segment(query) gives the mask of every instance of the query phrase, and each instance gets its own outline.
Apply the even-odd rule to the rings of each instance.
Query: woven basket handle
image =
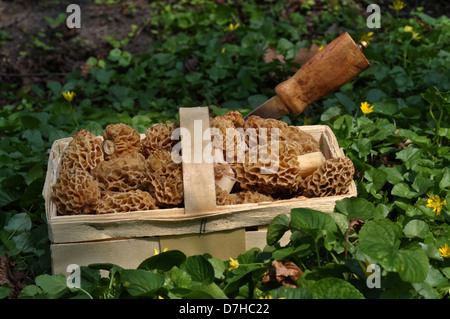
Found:
[[[216,210],[216,199],[214,175],[214,170],[208,146],[211,147],[211,138],[209,130],[209,112],[207,107],[191,107],[189,108],[180,108],[179,111],[181,140],[183,180],[185,215],[196,215],[203,213],[208,213]]]

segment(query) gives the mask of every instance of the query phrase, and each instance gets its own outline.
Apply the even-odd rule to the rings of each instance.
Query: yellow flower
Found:
[[[421,35],[420,37],[419,33],[415,32],[412,32],[412,36],[413,40],[416,40],[417,41],[421,39]]]
[[[413,32],[413,27],[408,25],[404,27],[404,32]]]
[[[154,255],[158,255],[159,253],[157,249],[155,247],[154,249]],[[166,248],[161,252],[165,252],[168,251],[168,248]]]
[[[67,101],[70,102],[72,101],[75,95],[75,92],[71,91],[67,91],[69,92],[63,92],[62,94]]]
[[[231,22],[228,28],[229,31],[233,31],[237,29],[239,27],[239,23],[236,23],[234,26]]]
[[[367,102],[362,102],[360,108],[364,114],[368,114],[372,112],[373,112],[373,110],[374,106],[372,104],[372,106]]]
[[[263,297],[262,296],[258,299],[272,299],[274,298],[270,295],[267,295]],[[284,297],[279,297],[281,298],[277,298],[280,299],[287,299]]]
[[[420,34],[414,31],[413,32],[413,27],[406,25],[408,26],[405,26],[403,30],[408,33],[412,33],[412,39],[417,41],[421,39],[421,38]]]
[[[426,207],[430,207],[433,208],[433,212],[436,212],[437,215],[440,215],[443,206],[446,206],[446,200],[445,200],[441,202],[440,199],[439,195],[431,196],[428,194],[426,195],[429,197]]]
[[[440,253],[442,253],[439,255],[445,258],[449,258],[450,256],[450,249],[447,243],[445,243],[441,248],[439,248]]]
[[[390,8],[396,11],[402,10],[406,5],[403,1],[399,0],[393,0],[392,4],[388,6]]]
[[[238,268],[239,267],[239,263],[238,261],[233,259],[234,258],[230,258],[230,268],[229,266],[228,271],[231,271]]]
[[[222,48],[221,52],[222,54],[225,53],[226,49],[224,48]]]
[[[365,41],[368,45],[369,44],[371,43],[369,42],[373,40],[373,32],[370,32],[363,34],[360,39],[360,43],[361,42]]]

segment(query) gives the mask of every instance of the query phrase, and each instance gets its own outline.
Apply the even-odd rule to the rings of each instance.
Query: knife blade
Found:
[[[330,43],[316,54],[289,79],[277,85],[275,88],[276,95],[271,98],[244,117],[245,120],[250,116],[255,115],[265,118],[271,118],[278,119],[283,116],[289,114],[296,116],[302,113],[307,106],[328,94],[337,89],[359,74],[370,66],[369,62],[363,54],[362,49],[367,47],[367,43],[356,44],[348,33],[344,33]]]

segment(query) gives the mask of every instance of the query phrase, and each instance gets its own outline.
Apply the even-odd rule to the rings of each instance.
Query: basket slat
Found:
[[[184,208],[185,215],[189,215],[201,213],[211,212],[216,210],[216,200],[213,163],[207,161],[203,154],[211,140],[209,132],[209,112],[207,107],[195,107],[193,108],[180,108],[179,113],[181,133],[182,138],[181,145],[183,160],[182,164],[184,193]],[[186,151],[189,150],[188,155]]]

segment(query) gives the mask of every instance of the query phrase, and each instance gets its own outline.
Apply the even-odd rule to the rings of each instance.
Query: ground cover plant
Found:
[[[107,53],[87,55],[84,64],[60,78],[25,84],[2,76],[0,99],[3,104],[0,113],[0,298],[341,298],[415,298],[448,299],[450,290],[450,241],[449,216],[450,199],[449,50],[450,23],[442,8],[443,3],[423,4],[417,1],[380,1],[381,28],[369,29],[366,23],[368,1],[227,1],[197,0],[193,1],[155,1],[139,9],[148,12],[148,19],[140,26],[130,24],[129,33],[121,38],[109,37]],[[331,127],[345,153],[354,163],[358,196],[338,201],[333,214],[304,209],[294,209],[289,216],[279,215],[269,225],[266,248],[250,250],[229,260],[221,260],[209,255],[187,256],[179,251],[151,252],[137,269],[124,269],[114,264],[98,264],[81,267],[81,288],[67,286],[65,275],[51,275],[49,243],[42,190],[46,173],[48,153],[54,140],[69,136],[82,127],[99,135],[109,123],[123,122],[142,132],[152,124],[177,119],[178,107],[208,105],[217,116],[231,109],[246,113],[274,94],[273,88],[289,76],[314,53],[331,41],[342,31],[347,31],[357,41],[364,39],[370,44],[364,52],[372,66],[355,79],[312,105],[299,117],[282,117],[287,123],[298,125],[326,124]],[[47,55],[62,36],[32,36],[32,49],[36,57]],[[126,48],[140,33],[148,33],[152,40],[145,53],[131,54]],[[94,6],[117,5],[132,17],[139,10],[119,1],[95,1]],[[56,14],[46,19],[43,33],[55,34],[54,28],[65,27]],[[0,48],[14,39],[6,30],[0,33]],[[279,239],[286,233],[290,234],[289,244],[282,246]],[[70,104],[62,94],[69,91],[76,92]],[[82,45],[73,37],[67,47]]]

